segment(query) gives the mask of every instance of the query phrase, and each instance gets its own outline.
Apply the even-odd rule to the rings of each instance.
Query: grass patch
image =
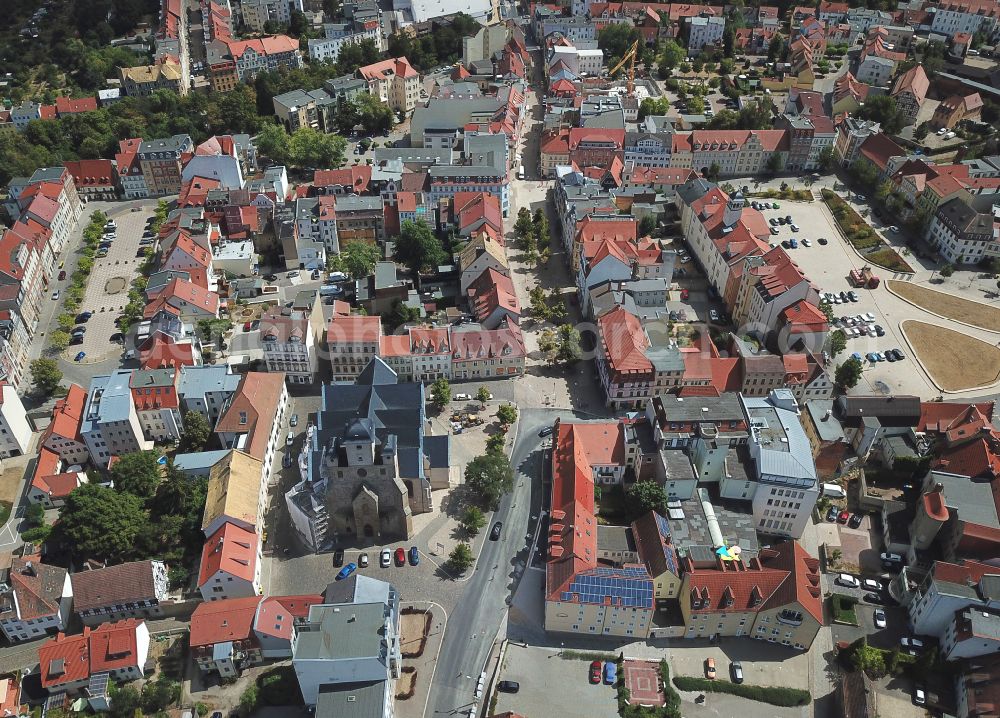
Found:
[[[887,287],[894,293],[917,306],[941,316],[990,331],[1000,332],[1000,309],[980,302],[967,299],[909,282],[894,280],[887,280]]]
[[[737,684],[722,680],[710,680],[698,677],[677,676],[672,681],[680,690],[693,691],[726,693],[781,707],[791,707],[807,705],[812,700],[809,692],[805,690],[780,687],[758,686],[743,684]]]
[[[936,385],[946,391],[960,391],[994,384],[1000,377],[1000,351],[997,347],[959,332],[932,324],[908,319],[901,326],[910,344]]]
[[[858,622],[855,606],[858,602],[854,597],[838,594],[833,594],[831,598],[831,606],[834,619],[839,622],[846,623],[857,626]]]
[[[800,201],[810,202],[816,200],[811,190],[801,189],[799,190],[787,188],[789,189],[779,190],[770,189],[760,192],[751,193],[747,196],[753,198],[776,199]]]
[[[12,510],[12,503],[7,501],[0,500],[0,525],[4,525],[10,517]]]
[[[825,187],[822,191],[822,196],[842,232],[851,244],[860,252],[864,254],[866,260],[876,265],[892,271],[913,273],[913,270],[894,249],[885,244],[883,240],[841,196]],[[877,247],[882,247],[870,253],[866,252]]]

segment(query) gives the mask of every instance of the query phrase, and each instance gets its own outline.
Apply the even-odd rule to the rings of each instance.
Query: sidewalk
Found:
[[[428,702],[430,687],[435,670],[447,622],[442,609],[426,602],[417,602],[406,603],[402,608],[412,606],[418,609],[428,609],[431,615],[430,628],[421,656],[410,658],[404,657],[402,663],[404,669],[413,668],[417,671],[413,695],[406,699],[396,698],[395,707],[397,718],[423,718]],[[397,694],[401,693],[405,680],[401,678],[397,683]]]

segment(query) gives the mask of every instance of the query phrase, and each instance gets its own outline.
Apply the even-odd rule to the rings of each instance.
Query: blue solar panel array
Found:
[[[661,536],[668,539],[671,535],[671,530],[667,519],[659,514],[654,512],[654,515],[659,532]]]
[[[575,593],[581,602],[596,604],[603,603],[605,597],[610,596],[614,604],[626,607],[651,607],[653,603],[653,586],[645,569],[640,567],[631,567],[622,569],[596,568],[577,576],[571,583],[568,591],[561,593],[561,600],[572,600]]]

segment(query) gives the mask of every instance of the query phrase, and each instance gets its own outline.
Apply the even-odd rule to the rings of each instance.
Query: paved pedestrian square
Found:
[[[652,662],[643,661],[625,660],[623,669],[625,684],[629,691],[631,704],[645,706],[663,706],[665,699],[661,684],[658,666]]]

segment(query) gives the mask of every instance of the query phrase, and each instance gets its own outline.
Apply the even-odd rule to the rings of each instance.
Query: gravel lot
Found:
[[[1000,310],[991,306],[911,283],[898,281],[889,281],[888,288],[905,299],[935,314],[991,331],[1000,332]]]

